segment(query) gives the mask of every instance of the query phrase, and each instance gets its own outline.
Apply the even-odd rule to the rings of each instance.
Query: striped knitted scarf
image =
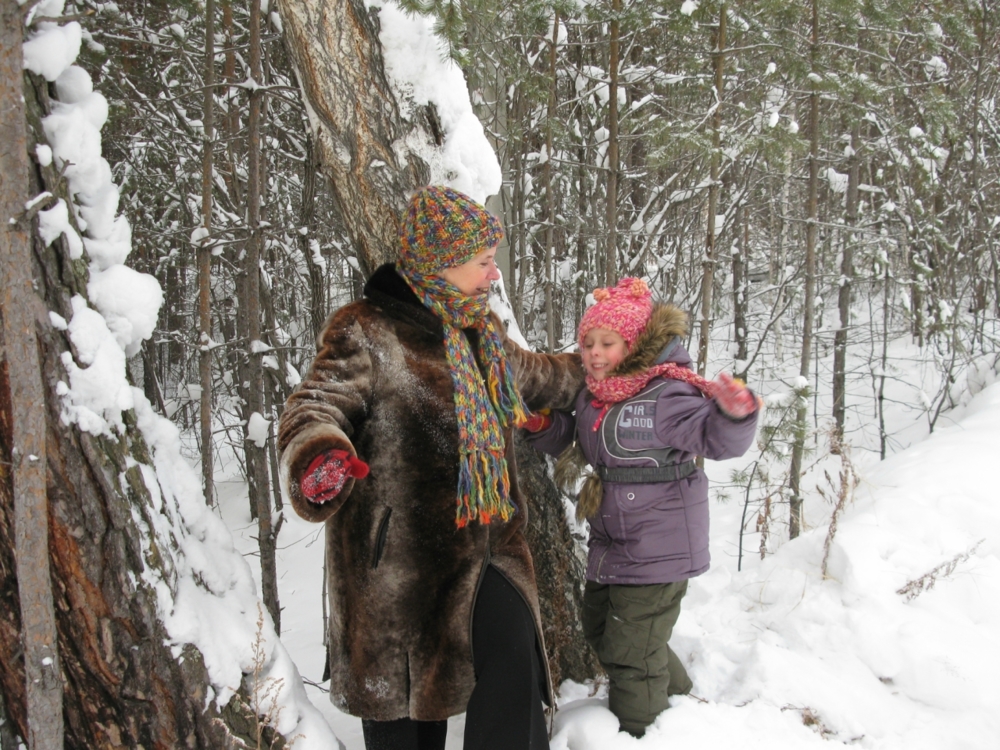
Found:
[[[459,431],[459,469],[456,525],[461,528],[473,521],[488,525],[495,517],[507,522],[516,510],[510,499],[510,482],[505,454],[503,428],[525,422],[525,410],[497,331],[485,295],[467,297],[437,275],[422,273],[402,263],[397,265],[398,271],[425,306],[439,317],[443,325],[446,354],[454,387],[454,402]],[[485,382],[463,328],[475,328],[478,332],[480,360],[485,364]]]
[[[586,381],[588,388],[595,397],[594,406],[600,410],[592,430],[597,431],[605,415],[612,405],[636,395],[653,379],[660,376],[671,379],[680,380],[696,387],[707,397],[712,397],[712,384],[694,371],[671,362],[654,365],[638,373],[630,375],[610,375],[602,380],[597,380],[588,375]]]

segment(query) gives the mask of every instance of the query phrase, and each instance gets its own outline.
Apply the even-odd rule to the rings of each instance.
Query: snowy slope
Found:
[[[600,702],[583,700],[564,705],[553,747],[589,750],[641,747],[767,747],[776,750],[818,746],[820,738],[869,748],[986,749],[1000,746],[1000,693],[994,677],[1000,667],[1000,515],[992,462],[1000,445],[1000,384],[994,384],[976,397],[954,424],[864,473],[854,501],[841,516],[832,546],[827,580],[820,573],[827,527],[820,527],[787,544],[753,570],[740,573],[718,553],[712,571],[693,582],[674,636],[677,650],[687,659],[699,700],[679,699],[641,742],[614,735],[615,721]],[[947,563],[955,563],[950,574],[940,571],[931,587],[909,601],[898,590]],[[713,508],[717,541],[739,524],[738,508],[726,505]]]

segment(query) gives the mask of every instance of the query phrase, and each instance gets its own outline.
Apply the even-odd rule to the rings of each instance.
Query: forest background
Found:
[[[884,420],[886,387],[900,371],[918,366],[929,371],[911,406],[933,427],[976,362],[997,352],[1000,122],[997,51],[1000,10],[988,2],[630,2],[558,3],[412,2],[403,7],[432,15],[468,81],[472,102],[502,165],[503,187],[489,202],[507,228],[505,284],[515,319],[530,345],[550,352],[570,348],[590,290],[625,275],[643,276],[658,296],[692,312],[691,348],[703,373],[713,344],[713,370],[730,369],[759,389],[798,394],[773,414],[762,441],[787,464],[744,480],[764,485],[769,511],[793,538],[801,527],[799,476],[808,450],[837,451],[841,440],[887,455],[894,445]],[[273,438],[256,460],[247,425],[273,426],[287,395],[313,357],[315,337],[329,312],[356,296],[372,268],[372,257],[353,244],[320,163],[283,33],[280,7],[261,7],[258,74],[253,74],[248,5],[219,0],[213,71],[205,70],[205,8],[197,2],[79,3],[102,19],[82,56],[112,107],[104,141],[133,229],[135,267],[158,277],[165,297],[156,333],[129,365],[152,403],[185,430],[195,430],[206,387],[210,390],[211,434],[200,432],[199,449],[210,467],[224,445],[251,476],[251,506],[264,493],[279,507]],[[211,378],[199,373],[203,324],[198,318],[198,245],[210,244]],[[247,285],[248,199],[259,195],[260,295]],[[217,93],[210,201],[203,185],[204,91]],[[413,109],[433,138],[444,139],[446,126],[432,103]],[[889,355],[890,344],[906,337],[917,346],[903,361]],[[872,398],[848,401],[849,381],[865,383]],[[248,182],[250,152],[259,151],[258,181]],[[258,91],[262,116],[251,122],[249,104]],[[853,431],[873,430],[874,438],[854,439]]]
[[[757,459],[726,488],[746,500],[746,547],[764,556],[809,525],[800,485],[805,471],[830,457],[849,468],[851,449],[884,458],[903,440],[887,428],[886,409],[903,407],[930,428],[997,366],[1000,212],[999,9],[988,2],[777,2],[456,2],[404,0],[403,8],[432,16],[466,78],[473,106],[500,161],[503,187],[487,203],[505,223],[505,290],[514,321],[529,345],[548,352],[570,348],[590,290],[628,274],[645,277],[657,296],[692,312],[691,348],[701,372],[734,371],[770,399]],[[310,123],[300,53],[286,27],[300,2],[69,1],[63,13],[83,26],[80,64],[109,101],[102,143],[133,235],[129,266],[157,277],[164,301],[154,334],[129,353],[128,371],[156,410],[179,426],[191,459],[202,463],[204,496],[212,503],[215,475],[234,471],[247,478],[251,511],[258,520],[264,604],[281,631],[273,555],[283,520],[272,433],[282,405],[315,353],[315,338],[329,312],[359,295],[379,256],[357,239],[355,211]],[[416,101],[404,113],[438,146],[450,127],[433,102]],[[849,495],[852,473],[846,468],[829,485],[833,500]],[[377,29],[378,4],[345,3]],[[914,371],[922,373],[913,392],[892,387]]]

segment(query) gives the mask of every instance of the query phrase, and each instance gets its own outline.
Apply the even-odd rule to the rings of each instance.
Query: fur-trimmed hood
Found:
[[[690,358],[685,350],[677,344],[688,334],[688,314],[672,304],[656,303],[654,307],[649,321],[643,331],[635,341],[627,355],[611,374],[613,376],[628,376],[638,374],[657,364],[669,361],[686,366],[690,364]]]

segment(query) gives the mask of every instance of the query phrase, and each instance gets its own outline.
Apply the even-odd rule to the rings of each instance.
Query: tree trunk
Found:
[[[309,275],[309,317],[312,335],[312,343],[319,339],[326,316],[326,286],[327,276],[324,265],[319,262],[319,258],[314,256],[312,243],[316,241],[312,236],[314,228],[316,185],[318,168],[312,139],[310,135],[306,142],[306,152],[300,216],[300,230],[298,234],[300,249],[306,261]]]
[[[393,146],[404,138],[408,130],[422,125],[402,122],[399,108],[385,76],[376,10],[368,10],[361,0],[302,0],[283,4],[281,10],[288,47],[311,118],[313,136],[320,162],[331,181],[331,190],[365,278],[380,264],[395,258],[398,222],[409,191],[426,182],[429,174],[427,167],[416,155],[409,155],[406,164],[400,164]]]
[[[211,289],[211,243],[213,174],[215,53],[214,39],[215,33],[215,0],[205,0],[205,60],[203,113],[202,220],[203,236],[198,249],[199,302],[198,306],[199,330],[200,429],[203,490],[206,502],[212,505],[214,497],[214,458],[212,428],[212,404]]]
[[[46,484],[46,415],[37,407],[45,401],[45,391],[40,367],[38,333],[49,327],[43,305],[33,289],[30,220],[25,208],[34,192],[29,189],[28,145],[23,92],[22,20],[19,6],[12,0],[3,0],[0,9],[0,182],[0,274],[0,475],[4,521],[1,533],[13,551],[12,563],[16,568],[16,587],[20,601],[21,668],[6,679],[19,679],[24,698],[24,719],[19,730],[31,750],[60,750],[63,746],[63,692],[50,571]],[[16,610],[7,610],[11,621]]]
[[[580,540],[574,539],[566,522],[566,509],[561,495],[550,479],[545,459],[516,431],[515,446],[518,482],[527,499],[529,522],[526,526],[526,537],[533,554],[547,654],[554,684],[557,689],[564,679],[583,682],[600,674],[601,670],[595,654],[584,639],[579,615],[582,601],[586,557]]]
[[[515,224],[507,229],[507,233],[510,238],[511,268],[516,277],[512,277],[510,284],[512,291],[511,299],[518,325],[523,329],[527,324],[524,314],[525,284],[529,276],[527,246],[525,224],[525,210],[527,198],[525,192],[525,176],[527,168],[523,144],[523,135],[519,134],[512,145],[512,205],[509,213]],[[523,125],[525,118],[522,93],[514,91],[511,120],[519,126]]]
[[[604,280],[605,286],[612,286],[617,283],[617,239],[619,148],[618,137],[619,125],[618,102],[619,54],[620,42],[619,38],[620,24],[617,16],[621,10],[621,0],[612,0],[612,19],[610,23],[608,139],[607,160],[606,233]]]
[[[704,377],[707,369],[708,347],[711,330],[712,301],[714,282],[716,239],[716,216],[718,208],[718,199],[721,158],[721,143],[722,101],[724,94],[724,73],[726,33],[727,4],[722,2],[719,13],[719,25],[716,35],[714,76],[715,74],[715,109],[712,120],[712,131],[713,145],[711,159],[706,240],[701,289],[701,308],[697,365],[697,372]]]
[[[747,335],[747,312],[749,291],[748,276],[749,225],[745,215],[747,210],[741,206],[737,211],[734,224],[737,241],[732,254],[734,335],[736,346],[735,360],[744,363],[744,369],[740,371],[740,377],[745,380],[748,374],[745,363],[748,356]]]
[[[261,91],[254,89],[250,93],[250,109],[248,121],[248,185],[247,189],[249,236],[246,249],[245,270],[245,296],[242,307],[248,326],[247,395],[245,412],[248,422],[244,441],[250,501],[257,511],[258,533],[262,582],[262,597],[274,624],[275,629],[280,635],[280,610],[277,585],[276,558],[276,538],[272,520],[267,460],[264,444],[258,445],[249,436],[249,421],[255,415],[267,418],[263,404],[263,377],[261,357],[260,262],[263,238],[260,223],[261,189]],[[256,82],[262,83],[260,36],[260,0],[251,0],[249,57],[251,75]]]
[[[125,413],[125,432],[120,438],[96,437],[62,421],[63,402],[57,388],[65,377],[62,355],[71,353],[67,336],[46,322],[20,341],[38,354],[33,373],[16,375],[19,381],[36,381],[43,389],[33,407],[45,422],[44,462],[47,499],[48,557],[58,641],[58,664],[62,672],[64,736],[57,747],[73,750],[113,747],[230,749],[236,720],[224,710],[221,715],[208,699],[209,680],[200,652],[188,645],[175,657],[158,611],[158,594],[148,579],[171,580],[174,550],[151,548],[150,530],[164,518],[148,489],[140,466],[151,464],[149,451],[131,413]],[[6,713],[20,737],[30,737],[35,708],[26,690],[25,677],[25,636],[21,602],[30,595],[20,580],[24,560],[15,543],[17,487],[9,469],[19,439],[5,404],[0,421],[0,688]],[[63,238],[48,246],[33,232],[30,258],[22,259],[36,298],[26,311],[42,306],[68,320],[72,317],[71,297],[86,294],[87,260],[71,261]],[[65,182],[54,164],[33,169],[19,204],[46,189],[69,201]],[[49,111],[47,83],[40,81],[23,89],[33,139],[40,140],[40,119]],[[0,400],[7,404],[17,397],[9,361],[0,370]],[[20,100],[21,65],[18,53],[16,68],[2,70],[4,90],[16,80],[16,97]],[[0,315],[8,322],[12,311],[6,296],[0,299]],[[19,111],[4,99],[4,118]],[[22,29],[18,22],[4,24],[3,29]],[[5,338],[4,353],[15,343]],[[3,146],[13,145],[4,132]],[[9,173],[4,164],[4,188]]]
[[[814,296],[815,292],[815,265],[818,211],[819,153],[819,90],[816,81],[811,81],[809,121],[810,137],[809,172],[806,232],[804,305],[800,365],[800,379],[807,384],[811,367]],[[790,468],[790,507],[789,530],[790,538],[795,539],[802,529],[802,502],[800,484],[805,445],[808,410],[806,398],[801,400],[796,412],[795,433]],[[818,0],[812,0],[812,24],[811,53],[813,73],[818,74],[819,35]]]
[[[367,270],[397,257],[396,227],[409,189],[426,181],[427,167],[412,154],[400,165],[391,146],[407,128],[424,127],[418,123],[404,123],[386,80],[377,31],[377,19],[352,0],[329,2],[302,0],[282,7],[289,50],[297,68],[303,93],[309,105],[320,162],[332,181],[347,231],[359,253],[362,268]],[[550,501],[557,493],[539,457],[530,454],[524,459],[520,487],[532,505],[532,528],[538,531],[530,541],[535,560],[541,562],[537,579],[541,600],[561,616],[547,615],[546,629],[560,628],[547,645],[554,673],[582,680],[596,675],[596,663],[579,657],[589,650],[578,628],[568,633],[562,628],[568,613],[576,614],[583,584],[582,570],[564,561],[546,568],[545,560],[564,557],[571,544],[562,502]],[[516,215],[520,181],[514,180],[512,215]],[[367,166],[377,158],[387,166],[374,169]],[[519,268],[518,287],[526,274]],[[512,253],[519,246],[512,240]]]
[[[556,346],[555,325],[555,306],[554,302],[555,288],[554,270],[555,238],[555,200],[553,194],[552,174],[553,146],[553,127],[556,114],[556,89],[558,80],[557,61],[557,51],[560,19],[558,9],[553,15],[553,29],[549,47],[549,69],[550,75],[547,107],[546,138],[546,160],[543,166],[543,187],[545,198],[545,305],[547,340],[547,348],[550,353],[555,351]]]
[[[847,230],[844,235],[838,295],[839,325],[834,338],[833,413],[835,424],[835,436],[833,448],[839,452],[843,440],[846,412],[846,360],[848,336],[851,318],[850,313],[854,271],[853,264],[854,245],[857,241],[857,232],[860,172],[860,122],[856,119],[852,128],[846,198],[846,214]]]

